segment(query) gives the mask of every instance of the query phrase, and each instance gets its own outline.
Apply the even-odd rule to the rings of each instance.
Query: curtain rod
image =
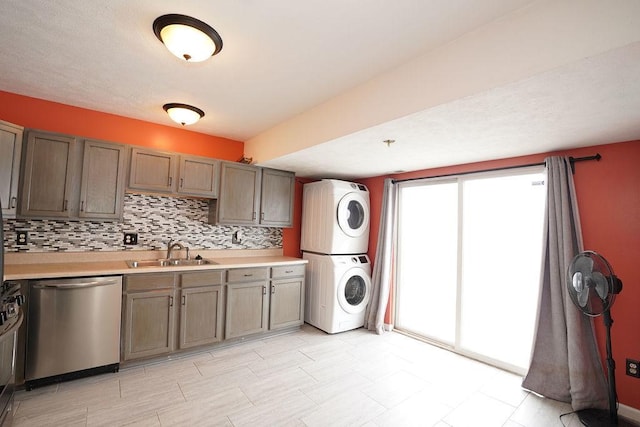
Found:
[[[483,172],[490,172],[514,169],[536,166],[544,166],[546,162],[537,162],[539,163],[534,163],[502,167],[478,170],[447,174],[432,176],[421,177],[402,179],[394,179],[392,183],[399,183],[412,181],[425,179],[449,177],[454,176],[459,176]],[[588,161],[593,161],[591,160],[599,161],[602,157],[598,152],[595,155],[575,158],[573,157],[569,157],[572,173],[575,174],[575,168],[574,164],[577,162]]]

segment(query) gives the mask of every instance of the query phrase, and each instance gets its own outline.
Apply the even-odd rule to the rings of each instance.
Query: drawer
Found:
[[[204,272],[184,273],[181,274],[181,284],[182,288],[197,287],[207,286],[212,285],[219,285],[223,283],[224,279],[224,274],[225,270],[219,270],[215,271]]]
[[[125,292],[130,292],[143,291],[157,289],[164,289],[173,288],[175,284],[175,274],[169,273],[162,273],[160,274],[140,274],[124,276],[124,288]]]
[[[268,280],[269,270],[268,268],[242,268],[240,269],[234,269],[228,270],[227,277],[227,282],[248,282],[253,281]]]
[[[304,276],[305,272],[305,264],[299,265],[291,265],[272,267],[271,272],[271,278],[274,279],[292,277]]]

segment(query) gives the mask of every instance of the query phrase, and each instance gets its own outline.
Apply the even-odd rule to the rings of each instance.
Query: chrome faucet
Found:
[[[168,243],[167,255],[166,259],[171,259],[172,251],[175,249],[182,250],[186,250],[186,259],[189,260],[190,258],[189,252],[189,248],[178,242],[173,243],[173,239],[170,239]]]

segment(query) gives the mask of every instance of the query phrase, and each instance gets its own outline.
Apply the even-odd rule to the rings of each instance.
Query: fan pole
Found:
[[[615,378],[615,361],[612,356],[611,333],[611,329],[613,322],[609,308],[603,312],[603,319],[606,330],[606,349],[607,357],[606,361],[607,365],[609,404],[609,412],[611,421],[614,425],[618,425],[617,404],[617,400]]]

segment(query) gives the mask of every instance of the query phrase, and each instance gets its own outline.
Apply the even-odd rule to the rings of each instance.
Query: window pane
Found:
[[[528,365],[537,307],[542,248],[543,220],[546,193],[543,173],[463,180],[463,204],[461,313],[460,344],[461,349],[475,353],[525,369]]]
[[[409,185],[400,187],[399,199],[398,281],[396,326],[453,345],[455,337],[457,270],[458,187],[456,182],[429,185]]]

